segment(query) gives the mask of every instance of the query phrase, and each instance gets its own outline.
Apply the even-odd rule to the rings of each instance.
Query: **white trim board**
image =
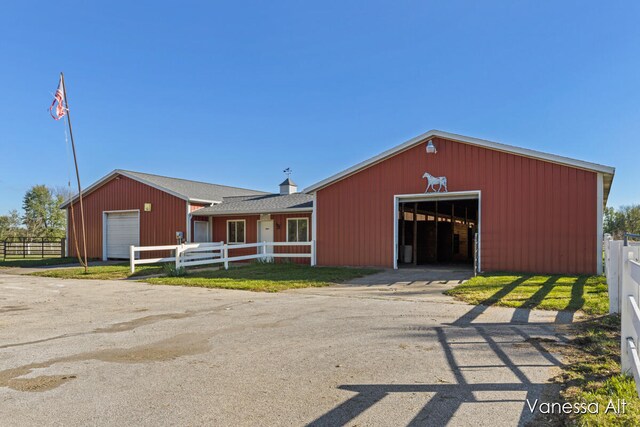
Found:
[[[421,201],[451,200],[452,199],[458,200],[469,199],[475,199],[479,198],[480,190],[473,190],[471,191],[460,191],[437,193],[422,193],[406,194],[396,195],[402,202]]]
[[[312,244],[313,254],[311,262],[314,267],[317,263],[317,248],[316,244],[317,236],[317,195],[315,192],[313,195],[313,208],[311,217],[312,235]]]
[[[208,216],[212,217],[219,216],[239,216],[241,215],[250,216],[248,215],[255,216],[263,214],[276,214],[299,213],[313,213],[313,208],[291,208],[293,209],[271,211],[267,210],[268,211],[230,211],[211,213],[197,213],[197,216]]]
[[[394,232],[393,241],[393,268],[398,270],[398,221],[399,203],[401,202],[453,200],[478,199],[478,216],[477,220],[478,246],[478,263],[477,267],[480,273],[482,270],[481,266],[482,256],[482,199],[480,190],[473,190],[471,191],[463,191],[443,193],[428,193],[406,194],[393,195],[393,228]]]
[[[191,229],[192,225],[191,216],[191,206],[189,202],[187,202],[186,205],[186,220],[185,241],[187,242],[191,242]]]
[[[603,174],[598,173],[597,178],[597,190],[596,205],[597,219],[596,242],[596,271],[598,275],[603,274],[603,244],[604,240],[603,221],[604,202],[603,187]]]
[[[603,165],[538,151],[495,142],[436,130],[431,130],[423,134],[413,138],[376,156],[372,157],[330,177],[308,187],[302,191],[306,193],[311,193],[362,170],[424,142],[431,138],[438,137],[445,139],[523,156],[600,173],[608,176],[608,183],[609,188],[615,172],[615,168]]]

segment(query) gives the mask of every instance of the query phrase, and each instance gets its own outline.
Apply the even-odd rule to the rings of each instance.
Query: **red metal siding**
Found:
[[[421,178],[424,172],[448,178],[448,191],[481,190],[481,220],[482,270],[488,271],[558,272],[596,274],[597,192],[597,173],[440,138],[432,138],[438,151],[435,155],[425,155],[425,142],[317,191],[317,256],[319,265],[368,265],[393,267],[393,196],[401,194],[424,193],[427,181]]]
[[[126,177],[120,176],[111,180],[89,194],[83,197],[87,243],[87,255],[91,258],[102,258],[103,230],[103,212],[118,210],[140,210],[140,242],[141,246],[175,244],[175,232],[181,231],[186,234],[186,202],[174,196]],[[78,203],[74,203],[74,211],[76,226],[79,236],[80,251],[82,252],[82,241],[80,223],[80,211]],[[69,226],[69,248],[70,256],[75,256],[75,248],[73,242],[73,229]],[[168,254],[147,252],[144,257],[163,256]],[[144,212],[144,203],[151,203],[153,209],[149,212]]]
[[[213,242],[227,242],[227,220],[245,220],[245,235],[246,243],[257,243],[257,222],[261,217],[258,215],[243,215],[239,216],[219,216],[213,217]],[[312,239],[311,232],[312,228],[311,219],[311,213],[292,213],[290,214],[271,214],[271,218],[274,222],[274,241],[279,242],[286,242],[286,228],[287,218],[309,218],[309,239]],[[276,247],[274,251],[278,253],[309,253],[309,248],[305,246],[301,247],[291,246],[293,247]],[[239,256],[257,253],[255,248],[245,248],[230,251],[230,256]],[[304,258],[291,258],[292,261],[303,263],[309,263],[309,260]]]

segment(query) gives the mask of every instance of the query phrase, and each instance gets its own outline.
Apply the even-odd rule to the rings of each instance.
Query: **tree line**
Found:
[[[614,239],[622,239],[625,232],[628,233],[640,234],[640,204],[624,206],[622,206],[618,209],[610,207],[605,208],[603,226],[604,232],[612,235]]]
[[[4,215],[0,215],[0,240],[11,238],[37,238],[56,239],[65,237],[66,217],[66,212],[59,207],[71,195],[70,191],[63,187],[48,187],[44,185],[35,185],[26,192],[23,198],[22,213],[15,209]]]

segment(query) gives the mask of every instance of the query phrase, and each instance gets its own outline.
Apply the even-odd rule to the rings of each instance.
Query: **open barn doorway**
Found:
[[[477,238],[479,234],[480,218],[479,195],[466,195],[462,198],[455,198],[454,194],[440,195],[431,194],[418,197],[399,197],[397,201],[396,266],[437,265],[465,265],[472,266],[476,260]]]

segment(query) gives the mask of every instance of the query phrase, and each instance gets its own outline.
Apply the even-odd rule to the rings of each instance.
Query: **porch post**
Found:
[[[435,203],[435,243],[436,241],[435,248],[435,261],[437,264],[438,260],[438,230],[439,226],[438,209],[438,200],[436,200]]]
[[[412,257],[413,265],[417,265],[417,209],[418,203],[414,201],[413,214],[413,238]]]
[[[404,204],[400,204],[401,229],[401,246],[399,254],[397,255],[404,264],[405,260],[404,253],[404,248],[406,245],[406,240],[405,231],[406,227],[404,215]]]
[[[130,264],[130,271],[132,275],[135,271],[135,252],[134,247],[132,244],[129,248]]]

